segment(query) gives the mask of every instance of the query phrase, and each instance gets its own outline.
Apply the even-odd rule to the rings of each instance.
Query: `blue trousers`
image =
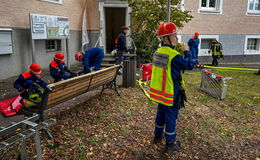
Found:
[[[179,109],[176,108],[172,106],[166,106],[162,104],[158,104],[158,108],[155,123],[155,129],[154,134],[157,136],[161,135],[161,136],[165,135],[166,141],[166,142],[170,143],[176,140],[176,121],[178,117]]]
[[[198,48],[194,48],[192,46],[190,49],[192,55],[192,59],[198,59]]]

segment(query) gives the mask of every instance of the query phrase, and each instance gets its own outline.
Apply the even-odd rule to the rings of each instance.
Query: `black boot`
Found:
[[[178,141],[173,141],[175,142],[168,143],[166,142],[165,150],[164,151],[165,153],[169,152],[178,151],[181,149],[181,143]]]
[[[156,144],[160,143],[162,141],[163,137],[160,135],[156,135],[154,138],[154,139],[153,143]]]

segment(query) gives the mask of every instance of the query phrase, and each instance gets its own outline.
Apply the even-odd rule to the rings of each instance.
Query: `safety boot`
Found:
[[[175,142],[168,143],[166,142],[165,150],[163,151],[166,153],[175,151],[179,151],[181,148],[181,143],[178,141],[173,141]]]
[[[155,144],[157,144],[161,142],[163,138],[163,136],[159,135],[155,135],[153,142]]]

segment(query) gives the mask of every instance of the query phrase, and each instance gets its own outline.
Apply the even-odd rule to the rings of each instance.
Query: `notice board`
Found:
[[[30,14],[30,18],[31,28],[32,39],[66,39],[70,37],[69,24],[69,19],[68,17],[56,16],[48,15],[34,14]]]

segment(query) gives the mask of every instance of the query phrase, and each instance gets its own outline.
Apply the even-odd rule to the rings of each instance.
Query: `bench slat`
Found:
[[[115,79],[117,75],[117,71],[120,66],[115,66],[111,67],[95,72],[91,72],[93,73],[83,75],[59,82],[49,85],[52,87],[53,91],[49,93],[48,97],[48,101],[46,105],[45,104],[45,108],[50,108],[58,104],[66,101],[85,93],[90,90],[97,88],[103,85],[111,82]]]

